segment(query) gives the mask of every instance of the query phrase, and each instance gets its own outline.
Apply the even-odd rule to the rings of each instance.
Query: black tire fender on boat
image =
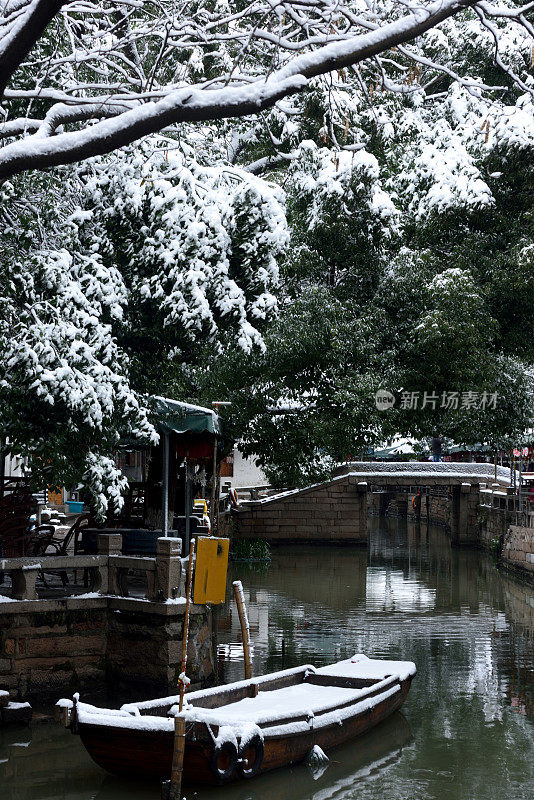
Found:
[[[225,782],[231,778],[238,763],[238,753],[236,745],[233,741],[228,740],[221,742],[216,742],[210,759],[210,768],[215,778],[221,783]],[[221,756],[225,756],[228,761],[227,766],[223,769],[220,765]]]
[[[245,742],[244,745],[240,745],[239,752],[239,758],[237,768],[241,777],[246,778],[250,778],[255,776],[261,767],[264,755],[264,744],[261,735],[255,732],[252,737]],[[250,749],[254,749],[254,759],[252,763],[248,763],[245,759],[246,754]]]

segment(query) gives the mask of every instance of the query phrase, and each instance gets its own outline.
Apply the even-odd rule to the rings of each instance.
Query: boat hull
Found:
[[[95,762],[104,769],[115,774],[147,778],[167,778],[171,771],[174,737],[172,731],[140,730],[79,722],[78,732],[86,749]],[[271,735],[265,731],[263,761],[256,775],[302,761],[314,746],[318,745],[327,753],[333,748],[350,741],[367,732],[398,710],[405,701],[412,681],[411,677],[399,682],[399,690],[374,704],[371,708],[351,714],[349,709],[342,720],[302,732]],[[186,739],[183,779],[187,783],[210,784],[221,784],[221,779],[215,777],[211,765],[213,754],[213,741],[210,737],[194,738],[190,730]],[[240,776],[236,769],[224,782],[237,780]]]

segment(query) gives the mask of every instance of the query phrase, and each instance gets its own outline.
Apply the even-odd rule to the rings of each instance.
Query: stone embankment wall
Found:
[[[135,601],[130,601],[129,609],[124,602],[122,609],[111,609],[108,620],[106,662],[108,684],[112,691],[122,695],[130,691],[133,684],[139,692],[147,697],[176,693],[181,666],[184,614],[184,607],[171,604],[157,604],[140,614]],[[199,688],[213,684],[215,680],[215,656],[213,644],[212,613],[206,606],[190,605],[187,673],[194,687]]]
[[[175,692],[180,668],[184,614],[184,605],[180,603],[154,603],[134,599],[96,597],[81,599],[71,599],[0,603],[0,688],[8,689],[13,697],[49,702],[63,695],[79,691],[86,693],[107,690],[125,697],[149,697]],[[215,663],[212,642],[211,612],[203,606],[193,606],[190,624],[188,658],[188,675],[199,688],[215,681]]]
[[[493,508],[480,504],[478,512],[478,520],[479,542],[480,546],[484,549],[495,551],[502,547],[502,543],[510,525],[515,522],[516,516],[515,512],[507,510],[506,508]]]
[[[43,693],[53,694],[63,689],[75,691],[76,686],[92,687],[105,685],[106,617],[106,607],[82,609],[83,601],[71,601],[70,607],[46,603],[50,607],[45,611],[39,610],[39,603],[17,603],[12,603],[13,612],[3,610],[0,614],[0,686],[24,698]]]
[[[534,529],[515,525],[511,525],[504,536],[501,558],[504,565],[520,570],[525,573],[534,576]]]
[[[361,544],[367,544],[367,485],[349,475],[330,482],[247,503],[236,513],[232,515],[230,526],[232,536],[239,538],[260,538],[273,542],[319,542]]]

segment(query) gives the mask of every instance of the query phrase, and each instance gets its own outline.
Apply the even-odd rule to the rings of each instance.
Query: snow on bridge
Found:
[[[426,485],[430,484],[453,485],[459,485],[466,482],[471,483],[497,483],[503,486],[509,486],[511,481],[511,470],[507,467],[497,466],[496,471],[494,465],[487,463],[433,462],[348,462],[337,469],[337,477],[350,474],[361,481],[366,480],[370,483],[412,485]]]

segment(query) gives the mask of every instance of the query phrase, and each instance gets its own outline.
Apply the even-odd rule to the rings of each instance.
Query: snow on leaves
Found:
[[[352,153],[344,151],[337,153],[325,148],[318,149],[313,142],[304,142],[301,148],[303,158],[295,162],[293,169],[296,192],[300,195],[305,195],[307,199],[307,220],[312,229],[324,215],[325,205],[332,200],[340,213],[346,212],[357,198],[367,206],[366,211],[384,226],[383,235],[389,235],[396,225],[398,212],[392,200],[382,186],[379,164],[375,156],[363,149]]]
[[[115,316],[119,315],[118,297],[123,291],[119,276],[111,274],[102,264],[98,256],[82,256],[63,251],[36,254],[24,267],[28,274],[27,287],[31,287],[12,323],[12,335],[5,345],[3,386],[23,384],[49,405],[61,404],[70,414],[79,415],[84,424],[101,431],[117,412],[130,417],[140,413],[139,406],[128,386],[120,365],[124,356],[118,350],[111,333],[111,326],[104,321],[104,310],[108,309]],[[142,413],[136,428],[150,435],[150,428]]]
[[[124,502],[123,493],[127,487],[128,483],[127,479],[116,466],[113,459],[99,454],[89,453],[86,462],[86,470],[82,477],[89,490],[92,497],[92,503],[96,516],[104,519],[108,510],[120,511]]]
[[[10,177],[22,171],[71,163],[121,148],[147,135],[175,125],[256,115],[277,105],[293,94],[305,92],[317,76],[346,80],[346,69],[361,64],[360,87],[364,96],[383,90],[401,95],[431,88],[442,74],[473,90],[479,87],[491,93],[503,88],[479,77],[477,62],[457,64],[447,59],[450,43],[456,51],[470,43],[492,55],[498,67],[527,92],[532,92],[532,83],[524,80],[520,73],[528,56],[534,32],[529,16],[531,4],[477,2],[473,0],[443,0],[419,2],[412,0],[382,0],[378,3],[286,2],[220,3],[204,0],[179,6],[166,0],[148,8],[135,0],[123,0],[117,10],[94,4],[51,3],[47,0],[17,0],[5,3],[0,11],[0,95],[4,100],[0,138],[7,141],[0,151],[0,177]],[[47,30],[54,30],[53,48]],[[433,33],[440,24],[440,35]]]
[[[97,172],[88,184],[87,193],[95,214],[103,248],[112,258],[121,256],[118,250],[124,247],[134,271],[131,287],[147,303],[156,303],[164,325],[182,327],[193,341],[199,334],[214,340],[220,328],[231,327],[244,351],[263,344],[257,323],[272,316],[277,304],[273,294],[278,282],[277,260],[288,240],[282,192],[239,168],[219,169],[202,166],[193,159],[186,161],[176,149],[169,149],[165,155],[156,153],[149,158],[145,152],[130,153],[114,168]]]
[[[64,213],[53,214],[41,222],[40,241],[4,224],[0,233],[11,266],[2,270],[0,335],[4,356],[0,370],[0,394],[9,408],[23,420],[25,411],[33,422],[29,426],[10,421],[8,412],[3,428],[14,446],[27,453],[36,452],[51,464],[51,451],[61,452],[58,462],[70,479],[77,474],[87,482],[99,515],[105,512],[108,502],[117,509],[122,483],[110,457],[122,434],[146,441],[158,441],[142,397],[131,382],[128,342],[130,333],[139,334],[136,313],[143,310],[164,328],[174,328],[194,341],[217,338],[222,331],[233,337],[245,351],[264,347],[260,328],[276,313],[277,261],[288,239],[282,191],[237,167],[225,170],[200,166],[193,158],[188,162],[175,150],[164,153],[146,149],[109,161],[96,161],[77,178],[65,184]],[[80,442],[80,458],[73,458],[69,473],[67,448],[76,440]],[[167,357],[182,367],[179,347]]]

